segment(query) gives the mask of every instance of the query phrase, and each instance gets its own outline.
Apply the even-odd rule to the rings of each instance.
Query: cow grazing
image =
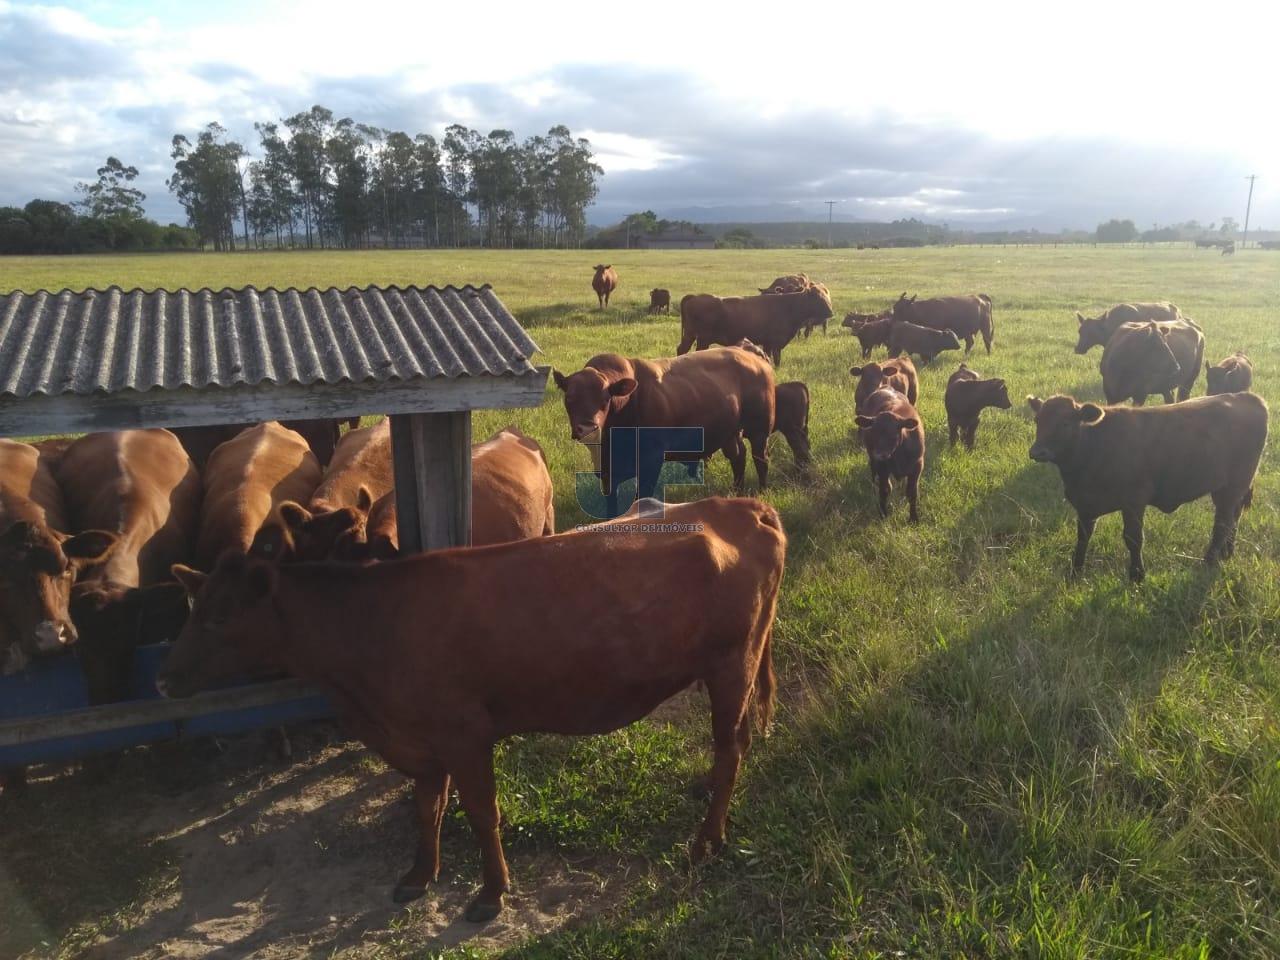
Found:
[[[904,292],[892,308],[894,321],[904,321],[930,329],[951,331],[966,344],[966,354],[972,350],[975,335],[981,335],[988,355],[990,354],[994,333],[991,298],[985,294],[943,297],[920,300],[914,295],[909,299]]]
[[[198,469],[203,470],[210,454],[221,444],[236,437],[240,432],[254,426],[250,423],[189,427],[178,427],[171,429]],[[345,423],[352,429],[359,427],[359,417],[338,419],[286,420],[282,425],[300,434],[305,440],[322,467],[328,465],[339,441],[341,425]]]
[[[307,501],[321,481],[321,470],[316,458],[301,435],[272,420],[244,431],[233,439],[222,444],[210,455],[203,477],[205,491],[195,552],[195,565],[202,570],[211,570],[222,553],[229,550],[243,553],[248,551],[260,527],[287,501]]]
[[[1123,323],[1152,321],[1163,322],[1174,322],[1181,319],[1179,308],[1170,301],[1140,302],[1116,304],[1097,317],[1088,318],[1077,311],[1078,329],[1078,339],[1075,354],[1083,355],[1095,346],[1105,346]]]
[[[700,352],[714,344],[731,345],[745,338],[762,347],[778,367],[782,351],[805,325],[820,322],[832,316],[830,296],[822,285],[813,285],[799,293],[723,298],[708,294],[688,295],[681,302],[682,339],[675,352],[679,357],[695,346]]]
[[[618,275],[611,265],[597,264],[594,268],[594,274],[591,286],[598,296],[599,309],[603,309],[608,306],[611,294],[618,287]]]
[[[1233,555],[1238,517],[1252,499],[1252,484],[1268,431],[1268,408],[1254,393],[1233,393],[1150,408],[1080,404],[1066,395],[1043,400],[1027,397],[1036,421],[1036,440],[1029,453],[1034,461],[1055,464],[1061,474],[1065,497],[1077,511],[1077,542],[1072,562],[1073,573],[1080,574],[1097,518],[1118,511],[1123,514],[1125,542],[1130,554],[1129,577],[1136,582],[1143,579],[1143,515],[1149,505],[1169,514],[1181,505],[1209,494],[1215,506],[1215,521],[1205,560],[1208,564]]]
[[[766,488],[768,471],[767,441],[775,422],[775,379],[770,363],[744,350],[730,347],[654,361],[603,354],[591,358],[583,369],[567,376],[555,370],[554,379],[563,394],[572,440],[598,446],[601,478],[606,495],[615,494],[610,433],[613,428],[665,427],[703,429],[703,449],[695,451],[668,451],[665,459],[692,462],[709,459],[717,450],[722,450],[732,465],[735,488],[741,491],[744,481],[746,453],[743,437],[750,443],[760,489]],[[653,490],[646,487],[637,496],[652,496]],[[632,474],[624,469],[619,475],[619,482]],[[656,480],[656,475],[647,478],[641,470],[640,480]]]
[[[170,581],[139,588],[96,582],[81,583],[73,587],[69,610],[80,636],[73,649],[85,676],[89,705],[97,705],[130,699],[133,656],[136,649],[146,645],[176,640],[186,620],[190,600],[180,582]]]
[[[277,566],[262,560],[227,556],[209,577],[182,567],[175,571],[194,596],[191,616],[162,670],[159,686],[169,696],[185,696],[234,676],[282,671],[323,685],[349,729],[388,763],[414,779],[422,836],[413,864],[394,889],[397,902],[419,898],[440,873],[439,833],[452,785],[456,786],[481,852],[483,885],[464,916],[477,923],[499,914],[508,885],[493,767],[494,744],[510,736],[543,731],[580,736],[610,732],[635,722],[679,692],[700,681],[710,694],[714,750],[709,811],[689,851],[696,862],[723,849],[731,793],[752,733],[752,720],[767,730],[775,699],[770,637],[787,543],[776,511],[759,501],[714,498],[666,508],[683,533],[617,533],[607,536],[572,533],[485,548],[434,551],[393,562],[360,566],[309,564]]]
[[[803,292],[811,287],[817,287],[829,297],[829,292],[825,285],[812,280],[804,273],[781,276],[775,279],[771,285],[765,288],[757,288],[761,295],[771,295],[797,293]],[[816,316],[805,322],[802,329],[806,340],[810,335],[813,328],[820,325],[825,336],[827,332],[827,322],[830,316]]]
[[[782,434],[792,451],[796,464],[802,468],[811,465],[812,459],[808,430],[810,397],[807,385],[799,381],[777,383],[775,390],[775,431]]]
[[[1249,391],[1252,384],[1252,363],[1242,351],[1236,351],[1233,355],[1224,359],[1214,366],[1210,366],[1206,360],[1207,395]]]
[[[972,450],[976,442],[976,433],[982,409],[989,407],[1008,409],[1012,406],[1004,379],[996,378],[984,379],[962,362],[959,367],[949,378],[944,396],[944,406],[947,413],[950,445],[954,446],[958,438],[962,439],[968,449]]]
[[[918,522],[918,486],[924,463],[925,447],[924,428],[917,412],[905,395],[893,389],[883,388],[869,395],[855,420],[868,456],[870,468],[878,487],[880,515],[887,518],[889,512],[888,502],[894,478],[905,479],[910,522]]]
[[[956,334],[950,330],[936,330],[905,321],[895,319],[890,330],[888,349],[890,357],[915,354],[920,356],[923,364],[927,364],[936,356],[945,350],[960,349],[960,342]]]
[[[655,288],[650,291],[650,305],[648,311],[650,315],[659,313],[670,314],[670,309],[671,296],[669,290],[661,288]]]
[[[855,411],[861,411],[863,403],[874,392],[883,388],[893,389],[904,395],[914,407],[918,398],[918,375],[914,364],[909,357],[902,357],[882,364],[872,363],[861,366],[854,366],[849,369],[850,376],[858,378],[858,383],[855,389]]]
[[[317,523],[330,528],[352,547],[364,542],[364,531],[369,511],[376,500],[391,493],[394,487],[394,472],[392,452],[390,418],[385,418],[374,425],[349,431],[341,439],[330,464],[307,504],[307,512],[318,518]],[[328,516],[342,511],[343,517]]]
[[[1130,397],[1141,406],[1149,394],[1162,394],[1168,403],[1174,402],[1175,389],[1179,400],[1185,400],[1190,396],[1203,362],[1204,339],[1199,327],[1189,320],[1182,319],[1173,323],[1123,323],[1106,345],[1100,366],[1105,394],[1108,404],[1117,404]]]
[[[841,325],[850,329],[860,342],[863,360],[869,358],[874,347],[880,346],[888,347],[893,323],[892,316],[887,314],[860,314],[850,312],[846,316]]]

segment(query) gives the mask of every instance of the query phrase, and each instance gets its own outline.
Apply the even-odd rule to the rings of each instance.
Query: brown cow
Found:
[[[1087,318],[1077,311],[1078,329],[1078,341],[1074,352],[1082,356],[1095,346],[1105,346],[1122,324],[1130,322],[1143,322],[1151,320],[1162,322],[1173,322],[1181,319],[1179,308],[1170,301],[1125,303],[1115,305],[1094,318]]]
[[[131,682],[134,652],[140,646],[176,640],[187,618],[190,600],[181,584],[173,580],[138,588],[103,582],[80,583],[73,587],[69,609],[80,637],[73,648],[85,678],[89,705],[98,705],[130,699],[132,691]]]
[[[677,356],[684,355],[696,344],[697,350],[703,350],[714,344],[732,345],[746,337],[769,353],[775,366],[780,365],[782,351],[806,324],[820,321],[832,315],[829,295],[821,285],[812,285],[801,293],[722,298],[709,294],[687,295],[681,302],[682,339],[676,350]]]
[[[750,339],[745,338],[732,345],[736,348],[744,350],[772,364],[772,360],[763,348],[751,341]]]
[[[1118,511],[1124,515],[1124,539],[1130,554],[1129,578],[1143,580],[1143,515],[1149,505],[1170,514],[1181,505],[1210,494],[1215,506],[1213,534],[1204,559],[1208,564],[1233,555],[1238,517],[1252,499],[1252,484],[1268,431],[1268,406],[1253,393],[1234,393],[1152,408],[1080,404],[1066,395],[1043,400],[1027,397],[1036,419],[1036,440],[1029,453],[1033,460],[1058,466],[1065,496],[1078,513],[1077,542],[1071,566],[1075,575],[1083,570],[1087,548],[1098,517]]]
[[[247,430],[216,448],[210,456],[203,474],[204,494],[195,553],[195,565],[202,570],[211,570],[224,551],[247,552],[261,526],[287,501],[306,501],[321,481],[321,470],[316,458],[301,435],[272,420]]]
[[[603,489],[607,495],[613,495],[610,429],[647,427],[702,428],[704,445],[701,451],[668,451],[665,459],[689,462],[708,459],[720,449],[731,462],[736,490],[743,489],[746,453],[743,437],[750,442],[760,489],[767,487],[768,464],[767,441],[775,426],[775,375],[769,363],[744,350],[730,347],[659,360],[628,359],[616,354],[600,354],[587,361],[584,369],[567,376],[554,370],[554,380],[563,394],[573,440],[596,446]],[[648,487],[636,490],[639,497],[650,497],[653,491]]]
[[[855,389],[855,412],[861,411],[864,401],[873,393],[883,387],[896,390],[905,396],[913,406],[918,402],[918,374],[914,364],[909,357],[902,357],[882,364],[872,363],[862,366],[854,366],[849,369],[850,375],[858,378],[858,383]]]
[[[599,309],[603,309],[608,306],[610,295],[618,286],[618,276],[611,265],[597,264],[594,268],[594,274],[592,282],[592,288],[597,293],[599,304]]]
[[[1207,395],[1215,395],[1234,392],[1247,392],[1252,386],[1252,363],[1242,351],[1237,351],[1232,355],[1222,360],[1215,366],[1210,366],[1206,360]]]
[[[1186,400],[1194,387],[1203,361],[1204,339],[1199,327],[1185,318],[1172,323],[1123,323],[1106,345],[1100,365],[1105,396],[1109,404],[1116,404],[1131,397],[1139,407],[1150,393],[1162,394],[1167,403],[1173,403],[1175,389],[1179,400]]]
[[[981,379],[978,373],[962,362],[959,367],[949,378],[944,396],[944,405],[947,413],[950,445],[954,446],[958,438],[962,438],[967,448],[972,450],[976,442],[976,433],[982,409],[989,407],[1008,409],[1012,406],[1004,379],[999,378]]]
[[[895,358],[905,354],[916,354],[920,356],[923,364],[928,364],[932,359],[945,350],[959,349],[960,341],[954,332],[948,329],[938,330],[895,319],[892,324],[889,336],[889,356]]]
[[[888,347],[893,323],[892,317],[889,313],[875,314],[861,314],[850,312],[846,316],[841,325],[848,328],[860,341],[863,359],[869,358],[875,346]]]
[[[771,285],[765,288],[757,288],[761,295],[772,295],[794,293],[799,293],[816,286],[829,296],[829,292],[824,284],[812,280],[804,273],[781,276],[775,279]],[[807,340],[815,326],[821,325],[824,335],[827,333],[827,323],[830,316],[815,317],[805,322],[803,329],[804,336]]]
[[[937,330],[949,330],[966,342],[966,355],[973,347],[975,335],[982,335],[987,354],[990,354],[994,333],[991,298],[985,294],[940,297],[919,301],[915,295],[908,299],[905,290],[892,308],[894,319]]]
[[[359,417],[336,419],[330,418],[307,420],[282,420],[282,425],[302,435],[322,467],[328,465],[339,441],[341,424],[347,424],[352,430],[359,426]],[[209,456],[220,444],[232,439],[244,430],[251,428],[253,423],[239,423],[194,427],[176,427],[171,430],[178,438],[198,469],[203,470]]]
[[[689,851],[696,862],[723,849],[730,798],[755,722],[766,731],[775,701],[770,639],[787,543],[775,509],[758,501],[714,498],[667,508],[667,516],[683,532],[590,534],[574,533],[482,548],[435,551],[388,563],[360,566],[317,564],[284,565],[227,556],[209,578],[182,567],[175,571],[195,596],[190,619],[164,666],[159,685],[166,695],[185,696],[233,676],[282,670],[325,686],[347,728],[394,767],[414,779],[422,835],[413,866],[394,888],[397,902],[419,898],[440,873],[439,833],[452,785],[456,786],[481,851],[483,886],[464,914],[472,922],[485,922],[500,913],[510,880],[502,848],[493,763],[494,744],[513,735],[537,732],[582,735],[605,733],[632,724],[681,691],[701,681],[710,696],[714,750],[709,811]]]
[[[662,288],[655,288],[650,291],[650,305],[648,311],[651,315],[659,313],[669,314],[670,310],[670,291]]]
[[[350,430],[341,439],[323,478],[310,497],[307,510],[314,514],[325,514],[345,509],[354,511],[362,528],[373,502],[394,490],[394,478],[390,418],[385,418],[371,426]]]
[[[855,420],[868,456],[870,469],[878,485],[880,515],[887,518],[889,512],[888,502],[893,478],[905,478],[910,522],[918,522],[918,486],[924,463],[925,449],[925,435],[923,425],[914,407],[902,393],[885,387],[870,395]]]
[[[803,468],[811,464],[812,458],[808,430],[810,397],[807,385],[799,380],[775,384],[775,431],[782,434],[792,451],[796,464]]]

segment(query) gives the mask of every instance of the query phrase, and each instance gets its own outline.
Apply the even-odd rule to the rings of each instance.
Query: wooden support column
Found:
[[[397,414],[391,416],[391,427],[399,543],[402,554],[454,546],[468,546],[471,542],[471,419],[469,410],[460,412]]]

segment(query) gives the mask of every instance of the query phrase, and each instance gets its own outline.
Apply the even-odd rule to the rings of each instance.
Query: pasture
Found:
[[[702,817],[705,800],[687,789],[710,757],[705,695],[689,691],[650,719],[606,738],[521,737],[499,748],[499,793],[515,893],[499,922],[477,929],[460,921],[479,859],[456,803],[445,820],[442,884],[408,908],[390,904],[391,885],[410,860],[415,829],[405,781],[328,724],[296,729],[293,761],[273,760],[259,738],[159,746],[77,766],[41,767],[24,793],[0,797],[0,956],[652,957],[1256,957],[1280,955],[1280,468],[1267,451],[1234,558],[1216,572],[1200,565],[1213,517],[1208,500],[1146,519],[1147,582],[1129,586],[1118,515],[1100,521],[1083,579],[1066,579],[1076,525],[1055,468],[1029,461],[1033,430],[1024,395],[1066,392],[1101,403],[1100,351],[1074,356],[1075,317],[1123,300],[1171,299],[1203,326],[1211,361],[1244,347],[1255,363],[1255,392],[1280,399],[1280,256],[1248,250],[1229,258],[1187,248],[956,248],[894,251],[612,252],[395,252],[0,259],[0,289],[491,282],[555,367],[570,373],[596,352],[668,356],[679,339],[679,317],[647,317],[648,289],[745,295],[782,273],[803,270],[830,286],[836,311],[830,330],[787,347],[778,380],[805,380],[812,394],[813,473],[800,473],[775,435],[767,500],[780,509],[790,543],[773,647],[781,694],[773,737],[755,740],[734,798],[728,847],[720,859],[691,872],[683,847]],[[975,452],[948,448],[941,390],[961,355],[951,351],[921,370],[919,407],[928,441],[919,526],[909,526],[899,490],[889,520],[880,521],[864,455],[851,434],[855,339],[838,326],[845,311],[878,311],[900,294],[989,293],[994,301],[995,352],[974,351],[969,364],[1008,381],[1014,409],[984,411]],[[559,530],[581,523],[573,475],[591,469],[587,450],[572,443],[559,394],[552,384],[540,409],[476,415],[476,440],[512,421],[544,446],[556,486]],[[597,311],[590,281],[594,262],[612,262],[621,280],[610,310]],[[709,492],[729,493],[729,465],[718,455],[707,471]]]

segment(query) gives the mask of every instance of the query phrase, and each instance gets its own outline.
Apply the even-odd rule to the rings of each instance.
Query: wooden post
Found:
[[[454,546],[466,546],[471,544],[471,423],[469,410],[460,412],[391,415],[391,426],[399,544],[402,554]]]

